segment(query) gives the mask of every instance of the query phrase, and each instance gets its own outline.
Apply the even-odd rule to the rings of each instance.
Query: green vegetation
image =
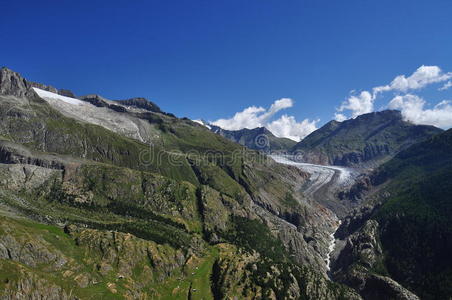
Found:
[[[452,139],[452,129],[431,138],[425,142],[413,146],[397,155],[394,159],[382,166],[376,177],[378,181],[390,181],[387,189],[391,195],[375,216],[383,229],[381,233],[381,240],[385,253],[385,266],[391,277],[408,287],[423,299],[445,299],[452,294],[452,288],[450,284],[452,277],[452,221],[450,217],[452,213]]]
[[[274,238],[267,227],[257,220],[251,220],[241,217],[233,217],[230,224],[231,228],[224,233],[224,238],[229,242],[250,251],[254,250],[261,254],[262,256],[270,259],[276,262],[280,262],[287,261],[289,256],[282,244],[278,239]]]
[[[38,251],[48,251],[64,258],[67,262],[61,267],[54,269],[53,262],[40,264],[37,268],[30,268],[26,262],[18,262],[6,259],[0,259],[1,272],[0,273],[0,296],[4,296],[15,292],[14,287],[21,279],[25,275],[35,282],[34,292],[46,295],[63,292],[72,294],[83,299],[91,297],[98,299],[123,299],[128,292],[129,285],[141,282],[145,283],[145,287],[138,293],[144,297],[149,297],[153,299],[186,299],[191,286],[193,299],[211,299],[210,286],[210,275],[213,263],[218,256],[218,249],[210,248],[200,257],[196,257],[177,269],[170,271],[171,275],[162,282],[156,275],[165,273],[145,261],[146,257],[137,257],[133,259],[128,255],[134,255],[138,245],[142,244],[148,247],[155,247],[153,243],[133,239],[129,245],[122,240],[126,251],[130,251],[133,253],[118,253],[120,259],[135,266],[134,272],[128,273],[119,265],[111,263],[112,270],[106,273],[95,265],[106,264],[105,258],[102,258],[102,248],[96,248],[86,243],[83,235],[89,233],[93,243],[102,236],[94,231],[83,230],[79,233],[68,234],[58,227],[22,220],[15,220],[8,218],[0,217],[0,223],[3,229],[13,233],[13,237],[25,244],[31,241],[36,245],[42,245]],[[171,255],[171,248],[161,249],[158,255]],[[97,283],[86,286],[83,282],[85,278]],[[152,276],[143,278],[145,274]],[[50,268],[53,272],[47,272]],[[62,287],[61,291],[56,287]],[[21,284],[26,286],[26,282]]]

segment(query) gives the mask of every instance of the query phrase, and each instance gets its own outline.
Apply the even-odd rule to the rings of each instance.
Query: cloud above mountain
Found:
[[[338,110],[340,112],[347,110],[351,111],[353,118],[359,115],[373,111],[373,106],[374,96],[370,92],[366,91],[362,91],[359,95],[353,95],[349,97],[347,101],[343,102]],[[336,113],[336,119],[339,119],[340,122],[346,119],[345,115],[340,113]]]
[[[439,66],[422,66],[409,76],[403,75],[396,76],[389,84],[375,87],[368,91],[362,91],[357,95],[354,91],[336,110],[335,119],[339,121],[343,121],[349,118],[355,118],[356,116],[374,111],[374,104],[379,95],[389,92],[395,93],[394,98],[388,103],[387,107],[400,110],[405,119],[416,124],[426,124],[446,128],[452,127],[452,117],[450,101],[441,101],[432,108],[427,108],[428,102],[411,92],[422,89],[432,84],[439,83],[445,83],[437,91],[444,91],[452,87],[452,72],[444,72]]]
[[[414,123],[433,125],[442,128],[447,128],[452,126],[452,101],[445,100],[440,102],[430,109],[425,107],[427,102],[419,96],[411,94],[407,94],[402,96],[397,96],[392,99],[389,104],[389,108],[401,110],[403,117],[408,120],[417,122]]]
[[[452,72],[445,73],[437,66],[420,66],[411,76],[407,77],[404,75],[399,75],[388,85],[376,87],[373,90],[374,95],[383,92],[389,91],[393,91],[408,92],[409,90],[413,90],[420,89],[426,86],[434,83],[443,82],[448,80],[452,78]]]
[[[306,119],[300,122],[296,121],[295,117],[284,114],[280,118],[272,120],[272,117],[281,110],[289,108],[293,106],[293,100],[289,98],[282,98],[277,100],[267,109],[262,107],[252,106],[246,108],[242,111],[235,113],[234,116],[228,119],[221,119],[211,122],[213,124],[227,130],[239,130],[245,128],[252,129],[258,127],[265,127],[271,131],[276,137],[285,137],[297,141],[299,141],[317,128],[316,124],[320,121]]]

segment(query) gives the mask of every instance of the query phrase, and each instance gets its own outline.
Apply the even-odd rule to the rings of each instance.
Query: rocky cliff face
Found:
[[[452,131],[448,130],[402,151],[355,185],[345,196],[362,203],[360,207],[356,209],[345,218],[336,235],[345,244],[334,265],[334,278],[358,290],[364,298],[373,299],[384,297],[391,297],[397,299],[414,299],[418,296],[422,299],[446,299],[450,293],[450,286],[445,282],[451,278],[449,274],[452,263],[448,254],[451,250],[450,239],[450,224],[448,216],[452,205],[449,195],[452,191],[450,183],[452,160],[451,154],[452,144]],[[378,295],[377,291],[385,292],[385,295]]]
[[[3,66],[0,70],[0,95],[22,97],[32,97],[30,98],[36,97],[36,95],[31,88],[33,86],[17,73]]]
[[[364,299],[396,299],[415,300],[420,298],[389,277],[376,274],[378,272],[384,272],[383,253],[380,240],[378,224],[375,220],[368,220],[361,228],[346,239],[346,243],[339,256],[333,266],[333,276],[335,280],[346,284],[352,287],[362,295]]]
[[[139,97],[135,97],[137,98],[133,98],[124,100],[116,100],[121,104],[127,106],[135,107],[138,108],[153,112],[162,112],[160,108],[154,103],[144,98]]]

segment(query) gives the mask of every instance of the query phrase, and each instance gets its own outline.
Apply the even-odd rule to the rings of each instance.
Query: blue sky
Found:
[[[3,1],[0,22],[0,64],[20,72],[28,79],[72,90],[78,95],[97,93],[111,99],[118,99],[140,96],[153,100],[166,111],[196,119],[216,120],[220,118],[228,118],[250,106],[269,108],[276,99],[291,98],[294,106],[277,113],[275,119],[285,112],[299,121],[320,119],[319,126],[333,118],[337,108],[349,97],[351,90],[361,91],[388,84],[398,75],[404,74],[408,77],[422,65],[439,66],[445,73],[452,71],[452,1],[383,0],[311,1],[232,0],[224,1],[62,1]],[[451,89],[437,93],[438,86],[422,92],[427,102],[433,105],[443,100],[452,99]],[[376,108],[387,102],[374,103]]]

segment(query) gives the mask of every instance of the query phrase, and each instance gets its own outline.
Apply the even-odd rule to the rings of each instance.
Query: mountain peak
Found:
[[[251,129],[245,128],[238,130],[227,130],[215,125],[211,125],[211,131],[251,149],[265,151],[286,151],[292,148],[296,143],[295,141],[285,138],[280,138],[274,135],[270,130],[265,127],[258,127]]]
[[[383,110],[381,111],[377,111],[364,114],[360,115],[354,119],[357,120],[362,120],[379,118],[392,119],[397,119],[402,120],[402,115],[400,111],[398,110]]]
[[[142,97],[134,97],[136,98],[132,98],[124,100],[117,100],[117,102],[121,104],[126,106],[130,106],[146,110],[153,112],[162,112],[159,106],[156,104]]]
[[[0,69],[0,94],[5,95],[10,95],[18,97],[31,97],[36,95],[31,88],[31,84],[24,78],[18,73],[13,71],[5,66]]]
[[[294,147],[291,151],[303,154],[303,159],[307,162],[321,164],[329,164],[351,166],[377,163],[386,160],[412,144],[423,141],[433,135],[442,131],[442,130],[432,126],[420,125],[415,125],[404,121],[401,112],[396,110],[385,110],[383,111],[373,112],[361,115],[355,118],[341,122],[331,121],[309,135]]]

